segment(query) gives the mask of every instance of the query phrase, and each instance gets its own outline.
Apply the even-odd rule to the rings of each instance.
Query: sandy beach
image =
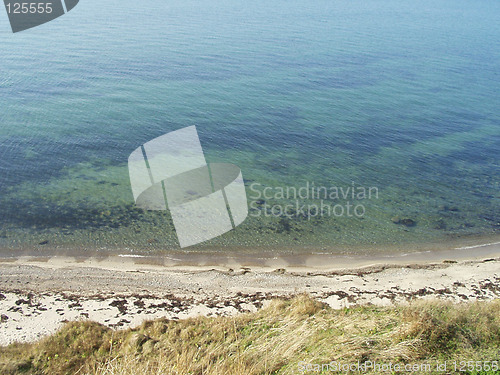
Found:
[[[500,251],[498,243],[483,246],[433,254],[430,261],[421,259],[421,255],[384,262],[352,263],[353,267],[341,266],[324,266],[280,267],[284,263],[278,259],[266,266],[250,267],[232,262],[218,266],[168,266],[145,264],[133,258],[87,259],[83,261],[61,257],[41,258],[31,257],[4,259],[0,263],[0,301],[1,323],[0,345],[16,342],[31,342],[56,331],[64,322],[76,320],[93,320],[114,328],[134,327],[146,320],[158,318],[181,319],[197,316],[231,315],[258,310],[274,297],[289,297],[304,292],[336,309],[361,304],[386,305],[405,303],[422,298],[437,298],[460,302],[500,298]],[[449,257],[455,253],[455,260]]]

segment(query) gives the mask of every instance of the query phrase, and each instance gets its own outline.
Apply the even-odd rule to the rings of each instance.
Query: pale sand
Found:
[[[265,266],[249,268],[232,261],[218,267],[173,266],[136,264],[134,258],[90,259],[79,261],[69,258],[22,258],[0,260],[0,344],[5,345],[15,341],[28,342],[54,332],[66,321],[91,319],[111,327],[135,327],[145,320],[158,318],[181,319],[194,316],[229,315],[256,310],[275,297],[287,297],[304,292],[336,309],[360,304],[387,305],[405,303],[417,298],[437,298],[459,302],[500,298],[500,244],[491,245],[432,255],[431,260],[408,258],[393,259],[389,262],[369,262],[333,267],[321,262],[300,267],[291,267],[280,257]]]

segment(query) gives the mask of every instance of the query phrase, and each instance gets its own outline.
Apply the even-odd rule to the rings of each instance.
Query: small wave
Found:
[[[455,248],[457,250],[469,249],[483,247],[487,246],[496,245],[500,244],[500,242],[495,242],[493,243],[489,243],[477,245],[469,246],[467,246]]]

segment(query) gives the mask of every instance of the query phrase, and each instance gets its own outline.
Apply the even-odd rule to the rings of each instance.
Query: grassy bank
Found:
[[[257,312],[234,317],[200,318],[178,321],[159,320],[147,322],[134,330],[114,331],[96,323],[88,322],[70,322],[57,333],[35,344],[16,344],[0,348],[0,374],[30,373],[35,374],[270,374],[299,373],[299,370],[314,370],[313,364],[336,362],[349,363],[369,361],[388,364],[431,364],[434,371],[436,362],[469,360],[486,361],[500,360],[500,301],[474,303],[458,305],[441,302],[417,302],[405,307],[386,308],[362,307],[340,310],[333,310],[318,302],[305,296],[299,296],[290,300],[275,300],[268,307]],[[494,374],[494,370],[468,373]],[[381,373],[376,369],[369,369],[368,373]],[[320,373],[315,370],[304,373]],[[324,368],[323,373],[332,373]]]

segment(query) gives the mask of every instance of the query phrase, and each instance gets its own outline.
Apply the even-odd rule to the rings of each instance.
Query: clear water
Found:
[[[248,189],[251,216],[234,231],[194,247],[198,249],[262,249],[342,251],[349,249],[379,249],[389,245],[403,247],[479,235],[498,235],[500,227],[500,3],[495,0],[467,1],[457,0],[406,2],[391,0],[361,1],[325,0],[303,1],[180,0],[139,2],[128,0],[84,0],[68,14],[52,22],[18,34],[11,33],[5,12],[0,11],[0,245],[3,249],[82,248],[125,248],[136,252],[179,249],[169,212],[143,212],[135,208],[126,165],[128,156],[138,146],[162,134],[196,124],[207,161],[236,163],[242,170]],[[314,182],[317,187],[377,187],[378,198],[361,201],[366,211],[362,217],[283,217],[265,216],[262,205],[294,203],[292,199],[257,199],[250,188],[301,186]],[[318,204],[317,199],[300,199],[300,204]]]

